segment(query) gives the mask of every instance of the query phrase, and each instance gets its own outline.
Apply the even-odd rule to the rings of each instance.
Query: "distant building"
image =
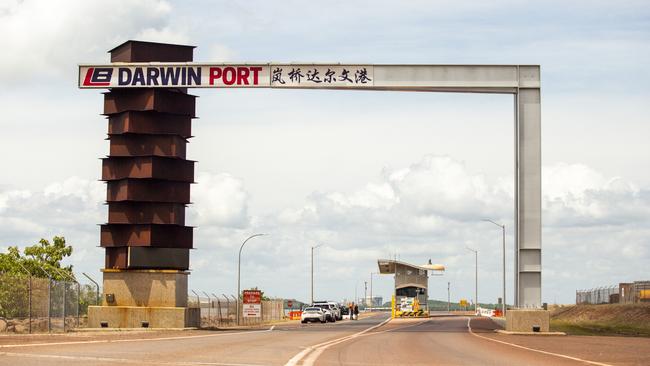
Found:
[[[371,303],[371,299],[369,295],[365,300],[364,303],[366,306],[379,307],[383,305],[383,297],[381,296],[374,296],[372,299],[372,305]]]

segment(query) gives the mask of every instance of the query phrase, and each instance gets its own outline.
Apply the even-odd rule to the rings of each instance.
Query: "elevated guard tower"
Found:
[[[378,265],[380,274],[394,274],[395,281],[394,290],[392,297],[392,316],[428,316],[428,283],[429,271],[441,272],[445,270],[444,266],[440,264],[415,265],[395,260],[387,259],[378,259]]]

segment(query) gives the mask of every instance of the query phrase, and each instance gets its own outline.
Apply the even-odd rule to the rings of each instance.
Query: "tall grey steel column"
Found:
[[[540,70],[539,66],[518,66],[518,73],[519,86],[515,98],[515,142],[516,146],[515,167],[515,224],[516,229],[515,238],[515,306],[529,308],[541,308],[541,127]]]

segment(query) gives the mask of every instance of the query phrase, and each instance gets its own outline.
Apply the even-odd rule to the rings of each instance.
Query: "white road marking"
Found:
[[[389,318],[384,321],[380,323],[357,333],[332,340],[324,342],[314,345],[308,347],[291,358],[284,366],[296,366],[301,360],[307,356],[313,351],[317,351],[322,347],[326,347],[322,349],[324,349],[336,343],[339,343],[346,340],[357,337],[373,329],[375,329],[385,324],[391,320],[391,318]],[[310,365],[314,362],[308,359],[303,362],[303,365]]]
[[[304,357],[304,361],[302,363],[303,366],[309,366],[313,365],[321,354],[328,348],[354,338],[379,334],[394,331],[394,330],[407,328],[419,325],[430,320],[428,319],[414,324],[410,324],[402,327],[385,330],[380,332],[368,333],[371,330],[378,328],[382,326],[391,320],[391,318],[389,318],[384,321],[376,325],[354,334],[346,336],[311,346],[308,347],[296,355],[285,364],[285,366],[297,366]]]
[[[466,318],[468,319],[467,326],[470,334],[483,339],[507,345],[518,348],[540,353],[554,356],[558,357],[572,360],[582,362],[593,365],[602,366],[614,366],[609,364],[592,361],[582,359],[566,355],[535,349],[507,342],[494,339],[487,337],[481,336],[473,332],[470,324],[471,318]]]
[[[225,333],[200,335],[171,337],[149,338],[119,339],[92,340],[86,341],[55,342],[42,343],[1,345],[0,348],[36,347],[41,346],[75,345],[80,344],[90,344],[113,343],[143,342],[148,341],[153,341],[176,340],[183,339],[204,338],[234,335],[249,334],[253,334],[271,332],[274,328],[274,326],[266,330],[254,331],[232,332]]]
[[[251,364],[207,362],[193,362],[189,361],[185,362],[168,362],[157,360],[146,360],[140,359],[136,360],[132,359],[102,357],[80,356],[70,356],[60,355],[38,354],[18,353],[6,352],[0,352],[0,355],[4,356],[15,357],[42,358],[51,359],[83,361],[92,361],[129,363],[142,364],[165,365],[174,365],[185,366],[198,365],[221,366],[264,366],[264,364]]]

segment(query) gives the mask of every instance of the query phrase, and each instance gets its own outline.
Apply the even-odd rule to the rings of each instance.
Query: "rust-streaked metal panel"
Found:
[[[108,181],[129,178],[150,178],[173,181],[190,182],[194,181],[194,161],[171,158],[149,156],[151,157],[116,157],[104,158],[102,164],[102,180]]]
[[[113,89],[109,92],[104,94],[104,114],[109,115],[129,111],[154,111],[195,117],[195,96],[166,89],[136,88],[134,89]]]
[[[185,205],[178,203],[142,202],[124,201],[122,202],[110,202],[108,212],[108,222],[119,224],[166,224],[185,225]]]
[[[105,268],[118,269],[128,269],[128,247],[114,247],[112,248],[105,248]]]
[[[168,269],[185,270],[189,269],[189,249],[175,248],[128,247],[113,247],[106,248],[105,267],[111,269]]]
[[[105,224],[101,226],[101,231],[100,246],[105,247],[137,246],[152,247],[183,248],[192,249],[193,227],[174,225],[142,224]]]
[[[110,135],[110,156],[159,156],[168,157],[185,158],[187,141],[176,135],[150,135],[128,134],[122,135]]]
[[[151,42],[129,40],[108,51],[111,56],[111,62],[189,62],[193,61],[193,50],[196,46],[170,44]]]
[[[128,179],[122,179],[124,180],[112,181],[107,182],[107,202],[124,201],[162,202],[190,204],[190,183],[154,180]]]
[[[114,134],[134,133],[141,134],[174,134],[186,138],[191,137],[191,117],[177,114],[173,114],[153,112],[146,112],[129,111],[109,116],[108,131],[109,135]]]
[[[189,256],[190,250],[181,248],[161,248],[139,247],[128,247],[128,269],[134,269],[157,268],[185,270],[189,269]]]

